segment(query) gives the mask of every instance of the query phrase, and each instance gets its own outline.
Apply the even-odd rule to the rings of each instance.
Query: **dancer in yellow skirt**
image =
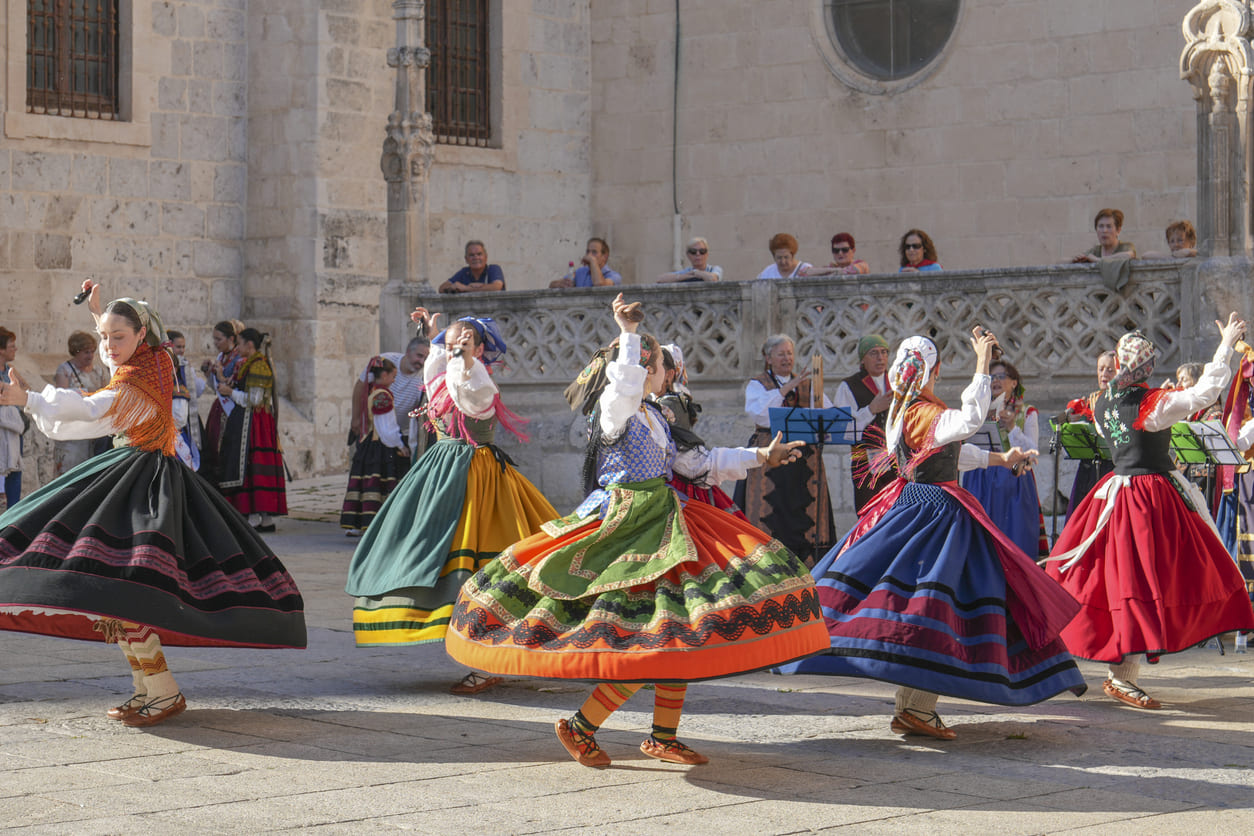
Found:
[[[498,424],[524,441],[520,419],[504,407],[488,370],[501,362],[507,349],[492,319],[464,317],[437,335],[436,315],[418,307],[410,317],[427,328],[433,344],[423,372],[430,401],[427,416],[438,437],[383,504],[355,551],[345,591],[357,598],[353,614],[354,633],[358,646],[411,645],[442,641],[461,584],[510,544],[539,530],[541,524],[558,516],[555,510],[534,485],[516,471],[507,455],[493,444]],[[472,672],[452,688],[453,693],[474,694],[502,681]]]
[[[734,515],[680,495],[666,484],[676,452],[667,421],[646,393],[660,394],[665,380],[657,341],[637,332],[638,324],[619,294],[612,306],[621,332],[616,360],[605,367],[607,384],[597,400],[588,460],[599,485],[574,513],[544,525],[542,531],[511,546],[463,586],[447,633],[446,648],[456,660],[491,673],[592,680],[601,683],[575,716],[556,722],[557,738],[579,764],[606,767],[611,760],[593,739],[596,729],[645,682],[656,682],[653,734],[639,747],[646,756],[679,764],[702,764],[709,760],[675,738],[688,682],[762,669],[827,649],[828,641],[811,578],[800,560],[775,540]],[[797,443],[781,444],[778,435],[768,447],[721,450],[708,460],[713,482],[742,477],[748,469],[768,463],[774,467],[800,455]]]

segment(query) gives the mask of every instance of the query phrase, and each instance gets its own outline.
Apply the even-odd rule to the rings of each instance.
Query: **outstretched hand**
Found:
[[[628,310],[631,303],[626,303],[623,298],[623,294],[619,293],[612,302],[612,307],[614,319],[623,333],[635,333],[639,325],[639,320],[633,318]]]
[[[27,404],[27,397],[28,387],[26,383],[14,368],[10,367],[9,371],[11,383],[0,383],[0,405],[7,405],[23,407]]]
[[[998,346],[998,341],[993,333],[977,325],[972,330],[971,343],[977,359],[976,374],[987,374],[993,354],[994,348]]]
[[[800,458],[802,454],[798,448],[804,446],[805,441],[782,442],[782,432],[777,432],[768,446],[757,450],[763,461],[769,468],[792,462]]]
[[[1221,334],[1221,344],[1226,348],[1232,348],[1236,343],[1240,339],[1244,336],[1246,328],[1246,322],[1240,318],[1236,312],[1231,312],[1227,324],[1225,324],[1216,319],[1215,323]]]
[[[98,319],[103,313],[103,309],[100,300],[100,283],[94,281],[90,279],[85,279],[82,285],[82,291],[89,291],[88,302],[89,309],[93,316]]]

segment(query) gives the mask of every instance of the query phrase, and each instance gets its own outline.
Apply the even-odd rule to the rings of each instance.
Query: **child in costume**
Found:
[[[684,495],[747,519],[734,502],[710,476],[727,471],[727,465],[718,460],[724,457],[740,455],[739,448],[719,448],[712,452],[693,428],[702,409],[693,399],[687,387],[687,375],[681,348],[675,344],[662,345],[661,357],[665,374],[663,392],[656,400],[670,425],[672,438],[676,446],[676,456],[672,466],[671,486]]]
[[[539,530],[542,523],[557,516],[555,509],[493,442],[498,424],[522,440],[528,439],[518,427],[523,421],[503,406],[489,370],[502,363],[507,349],[493,319],[464,317],[437,335],[435,323],[439,315],[418,307],[411,316],[416,322],[428,324],[431,350],[423,369],[429,401],[427,416],[438,437],[387,499],[358,545],[349,570],[346,591],[357,598],[352,617],[357,646],[424,644],[443,640],[457,593],[463,582],[500,553],[506,546]],[[472,672],[453,687],[453,694],[475,694],[502,681]]]
[[[1229,354],[1246,327],[1234,312],[1220,328],[1221,343],[1194,387],[1179,391],[1147,387],[1154,365],[1155,347],[1140,331],[1123,335],[1116,348],[1118,374],[1093,404],[1096,427],[1112,448],[1114,468],[1078,506],[1054,547],[1046,570],[1082,604],[1080,614],[1062,633],[1068,649],[1078,657],[1109,664],[1109,676],[1102,688],[1108,696],[1137,708],[1156,709],[1162,705],[1138,686],[1139,656],[1147,653],[1153,662],[1160,654],[1181,651],[1228,631],[1254,629],[1254,616],[1241,574],[1219,538],[1201,493],[1177,471],[1169,453],[1171,425],[1213,402],[1229,380]]]
[[[236,370],[233,381],[218,385],[219,394],[230,399],[234,405],[223,430],[220,449],[219,487],[234,507],[246,516],[255,529],[262,533],[275,532],[273,517],[287,515],[284,464],[277,431],[277,398],[274,372],[269,356],[269,335],[246,327],[238,336],[238,349],[243,360]]]
[[[1016,447],[1002,455],[961,443],[983,424],[990,400],[989,362],[996,340],[978,327],[972,340],[977,360],[975,375],[963,393],[961,409],[947,409],[934,392],[939,363],[935,344],[928,337],[914,336],[902,342],[888,376],[894,396],[886,421],[886,448],[873,458],[872,467],[879,473],[895,458],[899,477],[864,510],[856,527],[813,570],[830,639],[826,652],[781,668],[781,672],[869,677],[899,684],[891,730],[947,740],[957,736],[935,712],[938,694],[1003,705],[1028,705],[1068,690],[1083,693],[1083,679],[1058,635],[1079,606],[990,521],[980,504],[957,483],[959,470],[992,465],[1012,466],[1028,454]]]
[[[556,722],[558,740],[578,763],[601,768],[611,762],[593,736],[602,723],[646,681],[656,684],[653,733],[640,747],[647,756],[680,764],[701,764],[709,760],[675,738],[688,682],[757,670],[804,656],[827,646],[812,584],[802,562],[775,540],[732,514],[681,496],[666,484],[676,452],[668,424],[646,394],[660,394],[664,375],[656,340],[640,333],[620,294],[613,302],[614,318],[622,329],[616,358],[605,367],[607,383],[599,398],[586,465],[595,472],[598,486],[572,514],[545,524],[542,531],[511,546],[462,587],[446,637],[446,648],[456,660],[492,673],[589,680],[601,683],[574,717]],[[765,463],[779,464],[798,456],[800,443],[781,444],[777,436],[768,447],[739,451],[719,474],[708,461],[713,482]]]
[[[353,428],[358,440],[350,468],[349,480],[342,508],[340,523],[349,536],[359,536],[375,517],[381,505],[407,471],[410,451],[404,443],[394,412],[394,403],[390,389],[397,376],[397,366],[387,358],[375,356],[367,367],[368,388],[362,391],[365,402],[360,411],[360,425]]]
[[[120,298],[101,311],[98,285],[85,281],[101,339],[101,350],[112,376],[106,388],[91,394],[46,386],[41,392],[29,391],[19,377],[0,388],[0,403],[23,407],[41,430],[53,438],[84,439],[117,434],[120,446],[75,467],[0,516],[0,629],[118,643],[131,666],[135,694],[107,714],[129,726],[150,726],[182,712],[187,704],[166,664],[162,645],[304,648],[306,635],[300,592],[276,556],[221,496],[174,457],[175,427],[171,411],[175,372],[158,315],[142,301]]]

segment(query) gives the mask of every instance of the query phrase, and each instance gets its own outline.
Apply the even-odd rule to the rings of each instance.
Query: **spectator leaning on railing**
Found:
[[[707,240],[701,237],[695,237],[688,242],[686,249],[686,254],[691,266],[686,269],[660,275],[657,279],[658,283],[697,282],[706,281],[715,282],[723,280],[723,268],[716,266],[709,266],[709,246]]]

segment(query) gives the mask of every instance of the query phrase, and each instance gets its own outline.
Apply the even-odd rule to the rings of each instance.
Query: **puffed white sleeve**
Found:
[[[444,346],[432,343],[423,370],[424,388],[429,392],[433,391],[435,381],[445,373],[449,355]]]
[[[618,357],[606,365],[607,384],[598,401],[600,429],[607,440],[619,437],[625,429],[630,418],[637,413],[642,402],[648,370],[639,364],[641,345],[641,339],[638,334],[625,332],[620,335]]]
[[[745,478],[749,470],[759,466],[756,448],[709,448],[699,446],[678,454],[673,464],[673,470],[680,475],[705,487],[713,486],[727,480],[739,480]]]
[[[1243,424],[1236,440],[1237,447],[1243,452],[1249,450],[1254,444],[1254,418]]]
[[[991,397],[991,378],[986,374],[977,373],[963,392],[960,409],[947,409],[936,419],[935,440],[936,445],[943,445],[969,438],[984,422],[989,408]]]
[[[973,444],[965,443],[960,447],[958,465],[959,473],[977,469],[983,469],[988,467],[989,451]]]
[[[1192,414],[1214,403],[1229,381],[1231,374],[1229,359],[1232,349],[1221,344],[1216,351],[1212,361],[1208,363],[1194,386],[1184,390],[1167,394],[1160,398],[1144,422],[1145,430],[1153,432],[1165,430]]]
[[[745,412],[754,418],[757,426],[770,427],[769,409],[773,407],[780,407],[783,403],[783,395],[779,388],[767,391],[761,382],[756,380],[750,380],[745,391]]]
[[[177,429],[181,430],[188,425],[189,411],[189,402],[187,398],[179,397],[175,397],[172,402],[172,412],[175,425]]]
[[[401,449],[402,445],[402,438],[394,410],[389,410],[381,414],[376,414],[372,416],[375,430],[383,444],[391,448]]]
[[[471,418],[480,419],[491,418],[495,413],[494,404],[498,389],[484,365],[475,357],[463,356],[449,356],[445,372],[445,382],[450,395],[456,407],[464,414]]]
[[[72,390],[47,386],[40,392],[30,391],[25,409],[40,430],[54,440],[78,440],[91,439],[117,434],[120,430],[114,425],[112,417],[105,417],[116,396],[113,390],[102,390],[90,395],[84,395]]]
[[[1024,425],[1021,430],[1017,425],[1012,428],[1008,434],[1010,445],[1019,447],[1025,450],[1039,450],[1039,413],[1034,409],[1028,411],[1024,417]]]

